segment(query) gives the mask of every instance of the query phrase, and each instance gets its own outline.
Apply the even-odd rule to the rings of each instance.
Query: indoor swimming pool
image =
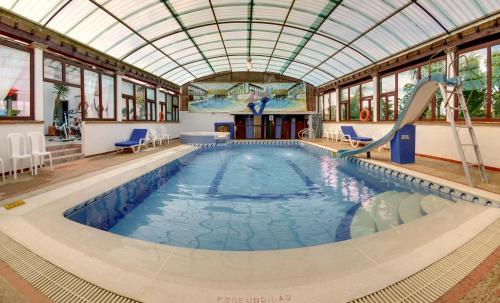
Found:
[[[298,248],[340,241],[366,235],[417,219],[426,214],[446,206],[450,201],[419,185],[396,180],[375,172],[366,171],[349,161],[339,160],[326,153],[301,144],[290,145],[243,145],[229,144],[228,146],[196,151],[67,211],[65,215],[72,220],[120,235],[168,245],[213,250],[247,251]]]

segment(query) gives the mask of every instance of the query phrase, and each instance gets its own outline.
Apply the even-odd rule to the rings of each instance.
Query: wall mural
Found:
[[[243,113],[281,112],[285,111],[292,112],[307,111],[306,92],[306,83],[245,83],[195,82],[188,85],[189,97],[188,110],[191,112],[220,112]]]

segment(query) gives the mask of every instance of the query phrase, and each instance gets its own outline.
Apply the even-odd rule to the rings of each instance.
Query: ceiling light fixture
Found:
[[[249,57],[248,57],[246,62],[246,66],[247,70],[251,70],[253,68],[252,59]]]

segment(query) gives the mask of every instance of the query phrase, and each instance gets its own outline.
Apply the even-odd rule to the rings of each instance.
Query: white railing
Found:
[[[298,138],[302,140],[307,140],[305,141],[309,140],[309,133],[310,129],[308,128],[306,128],[302,130],[298,133]]]

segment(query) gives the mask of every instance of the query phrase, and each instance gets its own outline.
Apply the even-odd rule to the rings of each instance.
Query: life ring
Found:
[[[361,110],[359,115],[360,117],[360,121],[369,121],[370,119],[370,112],[369,110],[365,108],[366,109]]]
[[[164,115],[163,111],[160,111],[159,114],[159,121],[162,122],[164,121]]]

